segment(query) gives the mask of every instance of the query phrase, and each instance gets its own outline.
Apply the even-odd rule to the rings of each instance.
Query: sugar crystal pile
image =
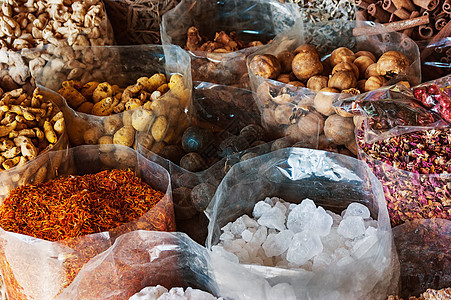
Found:
[[[131,300],[170,300],[168,299],[187,300],[193,299],[200,300],[220,300],[224,298],[217,298],[211,294],[201,290],[193,289],[189,287],[184,291],[183,288],[173,288],[169,290],[162,286],[158,285],[154,286],[147,287],[143,289],[128,299]]]
[[[244,215],[223,227],[219,244],[212,247],[212,251],[233,262],[245,264],[252,264],[291,269],[296,269],[300,268],[314,272],[332,265],[341,266],[352,263],[357,259],[372,256],[375,246],[378,241],[377,232],[377,222],[371,218],[369,208],[359,203],[353,202],[339,215],[318,206],[311,199],[305,199],[299,204],[290,203],[278,198],[274,197],[266,199],[255,204],[252,214],[253,218]]]

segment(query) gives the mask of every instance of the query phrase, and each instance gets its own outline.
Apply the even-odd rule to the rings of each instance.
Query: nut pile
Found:
[[[55,1],[39,0],[9,0],[2,3],[0,14],[0,55],[2,64],[2,75],[10,74],[15,84],[22,85],[29,76],[45,65],[52,55],[62,58],[63,65],[67,64],[66,68],[72,68],[81,64],[93,63],[85,53],[73,53],[77,46],[98,46],[112,44],[113,40],[111,28],[105,13],[103,4],[100,0],[86,1],[67,1],[59,0]],[[25,58],[17,59],[20,55],[14,51],[20,51]],[[56,63],[53,67],[57,69],[62,66]],[[59,74],[48,74],[49,77],[54,77]],[[82,61],[85,56],[87,57],[88,61]]]
[[[54,147],[65,131],[65,125],[63,115],[53,103],[39,94],[39,90],[37,87],[32,96],[28,95],[21,89],[17,89],[6,93],[2,93],[0,102],[0,171],[7,170],[17,166],[22,166],[31,160],[37,157],[39,153]]]
[[[138,131],[144,133],[140,138],[141,144],[151,150],[154,142],[161,146],[171,141],[183,132],[187,120],[183,110],[186,106],[189,99],[189,94],[184,85],[182,76],[178,74],[173,74],[168,81],[165,74],[159,73],[149,77],[142,77],[138,79],[136,84],[124,88],[105,82],[89,82],[85,84],[75,81],[64,81],[59,92],[66,99],[69,106],[80,112],[86,113],[80,118],[76,116],[73,119],[74,123],[69,133],[73,144],[100,144],[106,146],[101,148],[106,152],[114,150],[109,144],[119,144],[129,147],[136,146],[134,134]]]
[[[249,68],[251,72],[265,79],[273,79],[281,83],[275,85],[265,80],[257,88],[258,101],[263,113],[263,123],[270,129],[275,130],[277,135],[287,136],[294,142],[303,141],[307,146],[337,152],[343,151],[344,147],[355,155],[357,153],[354,136],[354,125],[351,114],[332,105],[335,100],[348,94],[358,94],[379,88],[390,78],[408,72],[410,65],[408,58],[402,53],[397,51],[389,51],[385,53],[378,59],[370,51],[360,51],[355,53],[350,49],[343,47],[335,49],[326,60],[322,60],[318,50],[313,46],[304,43],[293,51],[282,51],[276,55],[268,54],[255,55],[249,62]],[[306,86],[309,90],[301,89]]]
[[[213,41],[208,41],[206,37],[201,37],[197,28],[193,26],[188,29],[187,36],[187,40],[186,44],[185,49],[191,51],[202,51],[220,53],[224,53],[236,51],[244,48],[251,47],[260,46],[264,44],[260,41],[253,41],[246,44],[240,40],[235,32],[231,32],[228,34],[223,31],[215,34]]]

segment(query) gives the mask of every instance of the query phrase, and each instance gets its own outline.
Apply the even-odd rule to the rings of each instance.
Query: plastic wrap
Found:
[[[124,159],[114,164],[104,163],[105,159],[104,154],[99,150],[99,146],[83,146],[61,151],[52,151],[40,156],[30,164],[27,170],[49,168],[46,181],[62,175],[95,173],[106,169],[117,168],[134,170],[136,174],[152,187],[165,193],[164,197],[156,205],[140,218],[109,231],[83,236],[78,238],[52,242],[6,231],[0,228],[1,253],[0,266],[10,299],[54,299],[73,279],[83,265],[93,257],[109,248],[118,236],[127,232],[141,229],[146,230],[173,231],[175,227],[173,211],[170,179],[166,170],[154,163],[149,161],[132,149],[117,145],[116,153],[121,153]],[[30,179],[22,184],[30,184],[34,181]],[[59,165],[62,160],[63,164],[58,168],[53,165]]]
[[[85,53],[94,54],[93,59],[97,62],[103,64],[102,68],[93,70],[91,65],[86,65],[80,80],[84,83],[92,80],[100,82],[104,81],[124,87],[136,83],[137,79],[143,76],[149,77],[156,73],[164,73],[168,76],[175,73],[183,75],[182,85],[170,90],[159,97],[157,101],[161,104],[143,113],[145,109],[141,107],[108,116],[99,116],[78,112],[68,106],[67,101],[61,103],[62,109],[69,124],[68,131],[72,145],[93,144],[98,144],[101,137],[107,136],[113,138],[119,130],[127,128],[127,139],[115,142],[132,147],[136,146],[135,131],[146,133],[139,136],[150,148],[152,144],[173,139],[177,132],[185,130],[187,121],[186,110],[190,104],[192,87],[189,55],[177,46],[167,46],[149,45],[147,46],[128,46],[85,48]],[[54,72],[55,62],[60,59],[55,57],[40,72],[35,82],[57,92],[64,80],[76,79],[70,75],[77,69],[68,70],[65,66],[56,64],[60,69],[62,75],[55,81],[46,81],[47,74]],[[154,132],[154,124],[158,129],[158,133]],[[139,124],[133,121],[145,120]],[[104,61],[105,56],[108,60]]]
[[[323,62],[327,60],[333,50],[343,46],[355,51],[368,50],[378,57],[385,52],[392,50],[396,50],[405,54],[411,63],[407,76],[397,76],[386,84],[390,84],[394,81],[407,80],[412,84],[418,84],[421,80],[419,51],[416,45],[408,50],[398,48],[403,35],[398,33],[360,37],[354,37],[351,30],[356,27],[356,22],[336,21],[312,24],[305,24],[303,28],[297,27],[277,36],[273,43],[263,47],[248,57],[248,67],[252,90],[257,93],[257,102],[262,115],[262,122],[267,130],[271,131],[276,137],[287,136],[294,140],[302,140],[309,144],[310,148],[328,149],[330,143],[324,144],[324,140],[331,140],[333,144],[344,145],[355,154],[352,138],[352,121],[346,120],[350,115],[337,113],[340,117],[334,115],[334,110],[330,111],[315,109],[315,97],[320,103],[319,97],[326,97],[333,100],[337,98],[344,99],[353,95],[324,92],[317,92],[313,90],[284,83],[270,79],[265,79],[253,73],[249,65],[253,57],[259,54],[271,54],[276,55],[285,50],[293,51],[300,45],[307,43],[317,47]],[[325,137],[323,133],[328,131],[327,126],[338,121],[327,122],[326,116],[338,119],[345,124],[331,130],[346,138],[337,139],[330,133]]]
[[[422,72],[425,81],[433,80],[441,77],[445,76],[451,72],[451,37],[445,35],[444,37],[436,39],[421,41],[416,42],[420,47],[422,62]]]
[[[442,219],[425,219],[423,220],[415,220],[401,225],[394,228],[393,232],[398,253],[401,269],[400,296],[407,298],[410,296],[417,296],[421,293],[430,288],[435,289],[441,289],[451,286],[451,254],[449,250],[451,243],[451,221]]]
[[[368,207],[373,218],[377,220],[378,240],[367,253],[367,258],[357,259],[352,263],[340,267],[333,265],[315,273],[304,270],[289,270],[273,267],[237,264],[229,261],[228,264],[218,262],[222,267],[215,274],[219,288],[219,292],[222,296],[237,299],[265,299],[265,286],[273,286],[280,283],[287,283],[291,285],[298,299],[328,299],[355,298],[385,299],[396,285],[398,268],[396,255],[394,250],[388,214],[383,195],[382,187],[366,165],[358,160],[341,155],[317,150],[293,148],[288,148],[239,163],[232,167],[219,186],[207,210],[210,220],[208,230],[207,249],[218,243],[221,228],[241,215],[250,213],[257,202],[267,197],[279,197],[289,202],[298,203],[307,197],[323,207],[339,213],[352,202],[358,202]],[[366,290],[353,290],[359,281],[365,282],[370,287]],[[240,275],[234,280],[227,270],[241,269]]]
[[[335,105],[343,109],[351,112],[359,116],[356,120],[356,128],[363,131],[364,140],[368,143],[372,143],[383,140],[390,137],[417,131],[448,127],[449,124],[443,120],[439,113],[430,110],[419,104],[412,91],[401,84],[386,87],[347,99],[336,101]]]
[[[444,120],[451,122],[451,75],[448,75],[435,80],[427,82],[413,88],[413,94],[417,101],[425,107],[441,115]]]
[[[163,44],[173,44],[185,47],[188,29],[193,25],[199,29],[200,34],[213,38],[216,32],[224,31],[228,33],[234,30],[240,39],[246,43],[257,40],[266,43],[279,33],[294,25],[295,21],[299,16],[298,7],[293,4],[285,4],[272,0],[220,1],[220,2],[184,0],[173,9],[163,15],[161,26],[161,39]],[[193,80],[212,82],[221,84],[245,87],[248,85],[246,63],[246,57],[259,48],[253,47],[227,53],[212,53],[196,51],[190,52],[192,59]]]
[[[57,299],[127,299],[147,286],[161,285],[167,288],[178,287],[192,287],[215,293],[216,287],[209,266],[209,256],[206,249],[197,244],[182,233],[171,233],[139,230],[125,234],[119,237],[111,247],[91,260],[85,265],[71,285],[67,287]]]
[[[21,166],[17,166],[7,170],[0,171],[0,200],[4,198],[9,192],[11,190],[18,186],[28,183],[41,183],[51,178],[54,171],[64,167],[64,152],[59,151],[55,156],[52,162],[44,162],[40,164],[34,163],[34,160],[29,161]],[[54,151],[67,149],[70,145],[66,129],[58,138],[57,142],[52,147],[48,146],[38,154],[37,159],[41,156],[46,157],[50,151]],[[44,99],[48,99],[56,103],[61,101],[61,96],[56,95],[48,96],[45,92],[41,91],[40,94],[44,95]]]

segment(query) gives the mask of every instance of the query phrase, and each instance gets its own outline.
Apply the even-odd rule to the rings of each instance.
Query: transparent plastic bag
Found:
[[[342,100],[335,101],[334,105],[357,115],[356,122],[356,128],[363,131],[364,140],[368,143],[372,143],[386,139],[390,137],[412,132],[438,128],[443,128],[450,125],[444,120],[443,120],[439,113],[430,110],[419,104],[412,91],[401,84],[386,87],[360,95]]]
[[[344,146],[355,154],[355,141],[353,137],[353,124],[350,119],[352,114],[335,110],[330,103],[337,99],[345,99],[354,95],[345,93],[317,92],[309,88],[300,87],[270,79],[265,79],[255,74],[250,67],[250,63],[255,56],[261,54],[271,54],[275,56],[283,51],[293,51],[299,46],[306,43],[315,46],[319,52],[323,63],[329,58],[332,51],[340,47],[347,47],[355,52],[360,51],[370,51],[377,57],[390,50],[396,50],[405,54],[409,60],[410,66],[407,73],[402,76],[397,76],[385,84],[391,84],[398,81],[407,80],[412,84],[418,84],[421,80],[419,52],[417,45],[408,50],[398,48],[403,35],[397,32],[381,35],[354,37],[352,31],[358,24],[341,20],[336,21],[312,24],[304,24],[304,26],[298,26],[277,36],[273,43],[263,47],[248,57],[247,62],[252,90],[258,95],[256,100],[262,115],[262,122],[267,130],[272,132],[277,137],[287,136],[295,140],[305,140],[310,148],[327,149],[331,144]],[[350,93],[356,92],[352,89],[348,89]],[[332,118],[328,123],[327,118]],[[323,142],[328,139],[328,143]]]
[[[196,243],[183,233],[173,233],[138,230],[123,235],[116,239],[113,245],[105,251],[92,259],[85,265],[71,285],[60,294],[57,299],[127,299],[147,286],[161,285],[167,288],[178,287],[188,287],[197,288],[212,293],[216,293],[216,286],[209,267],[209,256],[206,249]]]
[[[217,191],[206,212],[210,219],[207,243],[208,249],[217,244],[221,233],[221,228],[241,215],[251,213],[255,204],[267,197],[279,197],[289,202],[298,203],[307,197],[319,205],[336,213],[340,213],[352,202],[358,202],[368,207],[372,216],[377,222],[378,231],[377,236],[378,241],[369,248],[364,257],[342,266],[331,265],[315,272],[293,269],[288,270],[275,267],[239,264],[230,261],[215,273],[218,282],[219,292],[222,296],[238,299],[253,299],[255,295],[263,294],[261,298],[265,297],[264,287],[284,283],[290,284],[298,299],[339,299],[343,298],[356,299],[368,298],[375,299],[386,299],[396,285],[398,268],[396,254],[394,250],[389,219],[380,183],[365,164],[355,159],[341,155],[317,150],[293,148],[288,148],[242,162],[232,167],[219,186]],[[233,281],[227,270],[241,269],[241,276],[250,280]],[[354,290],[359,282],[367,284],[366,289]]]
[[[64,131],[61,135],[57,136],[58,140],[54,145],[50,144],[44,149],[40,151],[35,159],[38,159],[41,155],[45,156],[52,151],[58,151],[58,153],[55,157],[52,163],[48,163],[38,164],[34,163],[34,159],[28,161],[22,166],[20,162],[16,166],[6,170],[1,169],[0,174],[0,200],[4,198],[9,192],[11,190],[18,186],[28,183],[42,183],[51,176],[52,172],[64,166],[64,152],[57,150],[64,150],[70,147],[67,131],[67,125],[66,125]],[[55,95],[50,96],[43,91],[40,91],[39,94],[44,96],[43,99],[53,101],[53,103],[57,103],[61,100],[61,96]],[[60,111],[56,106],[53,111],[55,115]],[[41,130],[43,133],[44,129],[42,126]],[[65,124],[67,124],[66,119]]]
[[[46,181],[62,175],[81,174],[89,174],[112,168],[129,169],[134,170],[137,176],[157,190],[163,191],[165,195],[156,205],[140,218],[109,231],[87,235],[77,238],[53,242],[48,241],[10,232],[0,229],[0,250],[1,254],[0,265],[10,299],[54,299],[73,279],[83,265],[93,257],[109,248],[116,238],[122,234],[139,229],[148,230],[173,231],[175,230],[170,181],[169,175],[165,169],[149,161],[132,149],[117,145],[116,153],[121,153],[124,159],[112,165],[105,161],[104,154],[100,151],[99,146],[82,146],[60,151],[47,152],[33,161],[25,172],[29,169],[40,169],[49,166]],[[31,178],[23,184],[33,183],[33,179]],[[53,166],[62,162],[64,163],[58,167]]]
[[[451,75],[447,75],[436,80],[430,81],[414,87],[412,90],[413,94],[417,101],[425,107],[441,115],[444,120],[451,122]]]
[[[417,296],[429,288],[436,289],[446,288],[451,286],[451,256],[449,249],[451,242],[451,220],[438,219],[431,219],[415,220],[403,224],[394,228],[393,232],[401,269],[400,292],[401,297]]]
[[[257,40],[266,43],[277,34],[293,26],[299,15],[298,7],[293,4],[283,4],[277,1],[271,0],[222,1],[220,2],[184,0],[173,9],[163,15],[161,26],[161,36],[162,44],[174,44],[185,48],[188,29],[192,26],[197,27],[201,35],[208,36],[211,41],[216,32],[224,31],[228,34],[232,31],[236,32],[239,38],[246,43]],[[216,53],[200,51],[190,51],[192,62],[193,80],[212,82],[220,84],[246,87],[248,84],[246,64],[246,57],[259,48],[252,47],[228,53]]]
[[[445,35],[441,38],[434,38],[430,40],[420,41],[416,41],[420,48],[422,63],[422,73],[425,81],[429,81],[445,76],[451,72],[451,37]]]
[[[177,131],[184,131],[187,122],[186,111],[190,104],[192,87],[189,55],[179,47],[173,46],[145,45],[141,46],[120,46],[89,48],[85,48],[85,53],[95,54],[93,58],[97,63],[104,63],[103,68],[93,70],[91,64],[84,67],[80,81],[84,84],[89,81],[106,82],[117,85],[124,88],[135,83],[137,79],[143,76],[150,77],[158,72],[166,74],[168,82],[170,74],[179,74],[183,76],[181,83],[159,97],[155,104],[149,110],[141,107],[106,116],[100,116],[79,112],[69,106],[67,100],[60,104],[69,124],[68,131],[72,145],[93,144],[101,144],[103,140],[107,140],[109,144],[117,143],[131,147],[136,147],[135,132],[145,132],[139,136],[148,145],[162,141],[171,140]],[[41,71],[36,79],[37,83],[56,92],[60,89],[64,81],[75,79],[71,75],[75,69],[68,69],[64,66],[56,64],[60,69],[60,75],[57,81],[46,81],[46,74],[55,72],[54,65],[60,59],[55,56]],[[117,140],[113,138],[118,135]],[[109,58],[105,62],[104,58]],[[125,134],[117,133],[120,131]]]

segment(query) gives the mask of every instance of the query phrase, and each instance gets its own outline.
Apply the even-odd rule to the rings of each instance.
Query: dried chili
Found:
[[[41,184],[21,186],[11,191],[0,208],[0,227],[5,230],[49,241],[57,241],[62,245],[67,246],[64,251],[59,253],[59,259],[63,260],[65,276],[62,283],[62,288],[70,284],[86,262],[109,247],[115,236],[135,229],[162,230],[174,230],[171,220],[172,216],[165,216],[163,212],[168,210],[165,206],[173,204],[166,201],[154,211],[150,210],[164,198],[165,193],[153,189],[139,178],[130,170],[106,170],[98,173],[79,176],[65,176]],[[16,279],[13,270],[5,258],[0,265],[7,288],[9,297],[15,299],[27,299],[26,292]],[[93,233],[109,231],[109,237],[102,238]],[[3,249],[0,249],[0,254],[4,257]]]

